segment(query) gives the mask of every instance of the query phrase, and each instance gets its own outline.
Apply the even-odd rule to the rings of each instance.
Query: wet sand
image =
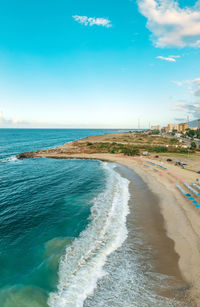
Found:
[[[179,257],[174,248],[174,241],[168,237],[166,232],[163,215],[162,216],[159,204],[160,200],[158,196],[150,190],[147,184],[143,181],[141,177],[131,170],[124,167],[118,167],[119,171],[122,175],[130,180],[130,186],[129,186],[131,197],[129,202],[130,210],[130,215],[128,216],[127,223],[129,230],[132,229],[132,224],[134,219],[135,226],[139,228],[143,236],[143,238],[146,243],[147,252],[150,257],[149,261],[152,263],[151,272],[162,274],[169,278],[168,283],[168,287],[160,289],[159,284],[156,290],[154,289],[159,295],[175,299],[180,302],[180,306],[183,305],[188,304],[188,306],[195,306],[195,303],[192,301],[188,292],[190,285],[185,280],[182,275],[178,265]],[[149,249],[152,251],[149,253]],[[131,237],[131,230],[130,235]]]

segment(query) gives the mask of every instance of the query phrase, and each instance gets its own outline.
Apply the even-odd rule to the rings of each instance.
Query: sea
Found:
[[[20,153],[45,148],[52,148],[84,137],[111,132],[110,130],[26,129],[0,129],[0,307],[82,306],[84,301],[93,291],[99,278],[104,275],[103,266],[108,255],[120,246],[125,239],[127,232],[125,222],[128,211],[128,180],[122,177],[115,171],[114,166],[98,161],[45,159],[46,158],[18,160],[16,156]],[[119,214],[121,218],[119,222],[117,218]]]
[[[174,301],[157,295],[149,288],[149,284],[153,285],[163,283],[165,279],[162,275],[149,275],[141,274],[141,266],[148,264],[148,252],[141,252],[142,239],[140,235],[136,235],[138,229],[133,229],[131,237],[127,240],[129,231],[127,224],[127,217],[130,213],[129,204],[130,195],[129,190],[130,180],[119,172],[118,166],[112,163],[88,160],[65,160],[41,158],[18,160],[16,156],[20,153],[35,150],[55,147],[91,135],[104,134],[115,131],[97,129],[0,129],[0,307],[116,307],[149,306],[176,306]]]

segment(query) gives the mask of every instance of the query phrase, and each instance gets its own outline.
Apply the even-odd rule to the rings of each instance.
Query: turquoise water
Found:
[[[66,293],[66,283],[77,290],[76,297],[80,296],[80,301],[85,301],[81,294],[86,290],[80,289],[79,279],[81,274],[78,269],[81,258],[83,262],[82,266],[88,273],[87,282],[84,286],[91,291],[95,286],[96,281],[101,274],[101,268],[106,256],[114,248],[109,245],[111,241],[116,245],[120,244],[120,240],[115,238],[115,234],[111,233],[112,237],[107,239],[109,224],[107,218],[110,213],[110,206],[115,198],[115,205],[112,209],[114,213],[118,209],[116,205],[120,191],[121,178],[115,179],[114,170],[97,161],[40,159],[16,160],[15,155],[21,152],[57,146],[88,135],[105,133],[109,131],[95,130],[23,130],[1,129],[0,134],[0,278],[0,307],[7,307],[78,306],[76,302],[69,304],[62,303],[63,297],[72,299],[72,294]],[[108,176],[110,181],[116,188],[114,194],[110,193],[112,189],[108,187]],[[75,281],[72,277],[72,272],[78,271]],[[101,210],[103,198],[104,211]],[[102,221],[99,225],[96,220]],[[90,255],[91,249],[94,257]],[[93,269],[91,263],[95,263]],[[72,250],[76,250],[75,255]]]

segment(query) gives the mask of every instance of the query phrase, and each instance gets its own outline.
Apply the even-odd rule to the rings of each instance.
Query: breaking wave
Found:
[[[50,293],[48,300],[49,307],[78,307],[82,306],[86,298],[92,294],[97,284],[98,279],[102,278],[106,273],[103,267],[106,261],[108,255],[120,247],[127,237],[128,233],[126,225],[126,217],[129,212],[128,202],[129,198],[129,191],[128,189],[129,181],[116,172],[112,164],[102,163],[107,175],[106,189],[93,200],[93,205],[91,209],[90,222],[88,226],[72,244],[66,248],[66,253],[61,259],[59,269],[59,280],[56,292]]]

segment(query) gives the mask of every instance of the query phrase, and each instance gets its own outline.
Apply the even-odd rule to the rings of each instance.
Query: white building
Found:
[[[173,132],[174,130],[178,131],[178,124],[168,124],[167,129],[168,132]]]
[[[161,126],[159,125],[154,125],[156,126],[151,126],[151,130],[157,130],[161,131]]]

